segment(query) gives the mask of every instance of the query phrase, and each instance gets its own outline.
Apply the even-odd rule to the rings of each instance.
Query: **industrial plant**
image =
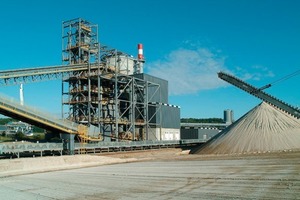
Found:
[[[62,22],[62,66],[43,67],[15,70],[0,71],[0,85],[5,86],[18,84],[22,85],[26,83],[58,79],[62,79],[62,118],[58,119],[45,113],[37,111],[21,102],[8,100],[1,96],[2,105],[0,109],[1,114],[20,120],[45,129],[49,133],[60,134],[64,142],[64,149],[73,155],[76,148],[74,144],[74,135],[78,136],[82,148],[89,144],[117,142],[129,142],[149,141],[153,142],[169,140],[180,141],[180,107],[168,104],[168,81],[143,73],[143,69],[145,61],[143,53],[143,44],[137,44],[137,58],[117,49],[101,44],[98,39],[98,25],[80,18]],[[19,91],[23,94],[23,89]]]
[[[300,95],[297,88],[300,78],[299,46],[300,22],[300,1],[291,0],[281,1],[220,0],[208,1],[98,1],[94,0],[82,1],[29,1],[15,0],[1,2],[1,20],[0,101],[0,200],[147,200],[188,200],[192,199],[211,200],[300,200]]]
[[[58,151],[62,154],[91,153],[141,149],[147,149],[169,147],[198,146],[207,142],[217,149],[212,143],[216,140],[223,145],[221,138],[237,126],[243,118],[235,122],[232,110],[224,110],[224,123],[180,123],[180,107],[168,103],[168,82],[160,78],[144,73],[145,58],[143,52],[143,44],[137,44],[137,58],[119,50],[100,43],[98,39],[98,25],[80,18],[62,22],[62,66],[52,66],[0,71],[0,86],[20,85],[20,101],[12,100],[0,95],[0,113],[7,116],[44,129],[50,134],[59,135],[63,143],[40,145],[42,144],[1,144],[0,154],[12,154],[19,157],[22,152],[39,152],[41,156],[49,152]],[[62,103],[61,118],[57,118],[52,115],[43,112],[24,104],[23,91],[23,84],[42,81],[52,80],[57,79],[62,81],[61,93]],[[262,91],[272,85],[269,84],[261,88],[257,88],[233,76],[223,72],[219,72],[218,77],[262,100],[276,109],[282,110],[278,113],[287,113],[289,121],[300,117],[300,110]],[[273,126],[262,122],[259,130],[242,128],[237,130],[241,131],[258,133]],[[300,148],[300,144],[291,142],[290,148]],[[256,115],[252,115],[250,123],[247,127],[251,126],[256,119]],[[263,143],[258,150],[268,150],[261,146],[268,146]],[[258,149],[247,148],[247,153]],[[275,138],[271,135],[266,141],[271,141]],[[289,144],[281,147],[275,149],[289,148]],[[244,145],[238,149],[244,152]],[[275,132],[271,129],[268,133]],[[293,129],[298,135],[297,129]],[[226,150],[228,152],[239,152]],[[75,142],[77,137],[79,142]]]
[[[138,44],[138,57],[136,58],[121,51],[102,45],[98,42],[98,26],[82,19],[77,19],[69,21],[63,22],[63,33],[62,37],[63,47],[62,56],[64,65],[87,65],[87,71],[75,71],[63,79],[63,118],[88,127],[96,126],[100,132],[93,132],[97,135],[89,135],[89,137],[98,138],[99,141],[140,140],[164,140],[167,134],[171,134],[175,137],[179,137],[180,119],[180,112],[179,107],[168,105],[168,85],[167,81],[143,73],[144,57],[142,44]]]

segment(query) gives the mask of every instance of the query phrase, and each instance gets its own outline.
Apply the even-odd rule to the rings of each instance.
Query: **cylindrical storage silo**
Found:
[[[228,109],[224,111],[224,120],[226,124],[232,124],[233,122],[233,111]]]
[[[117,72],[122,73],[120,74],[130,75],[134,74],[134,71],[135,61],[133,57],[126,55],[116,55],[118,56],[113,55],[106,58],[106,62],[108,67],[115,67]]]

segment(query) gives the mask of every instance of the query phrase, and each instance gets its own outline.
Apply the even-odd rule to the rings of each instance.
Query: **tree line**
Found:
[[[0,118],[0,125],[5,125],[10,122],[17,122],[20,121],[12,118]],[[34,134],[35,133],[44,133],[44,129],[34,126],[32,126]]]
[[[181,123],[224,123],[224,120],[221,118],[181,118]]]

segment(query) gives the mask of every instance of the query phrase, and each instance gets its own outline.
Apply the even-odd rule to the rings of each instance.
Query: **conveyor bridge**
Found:
[[[83,125],[77,124],[68,120],[57,119],[51,115],[47,115],[46,113],[42,112],[37,109],[24,105],[22,105],[14,99],[5,97],[2,95],[0,95],[0,114],[17,119],[42,128],[52,131],[56,133],[79,134],[79,135],[86,136],[88,132],[88,127]]]
[[[218,75],[219,78],[239,88],[256,97],[280,109],[284,111],[297,118],[300,118],[300,110],[270,95],[263,91],[262,90],[261,88],[257,88],[233,76],[229,74],[223,72],[219,72]]]
[[[51,66],[45,67],[41,67],[22,69],[9,70],[5,70],[0,72],[0,86],[5,86],[18,84],[23,83],[37,82],[45,80],[50,80],[63,79],[61,78],[66,77],[70,76],[73,72],[79,72],[91,70],[98,70],[96,69],[102,70],[104,69],[103,65],[91,64],[90,65],[86,64],[75,64],[71,65]]]

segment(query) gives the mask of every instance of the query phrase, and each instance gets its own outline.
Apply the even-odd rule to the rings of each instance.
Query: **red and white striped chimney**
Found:
[[[142,44],[138,44],[138,55],[137,64],[136,62],[134,73],[136,74],[143,73],[143,66],[145,62],[143,52],[143,46]]]
[[[138,44],[138,60],[144,60],[143,51],[143,45],[142,44]]]

